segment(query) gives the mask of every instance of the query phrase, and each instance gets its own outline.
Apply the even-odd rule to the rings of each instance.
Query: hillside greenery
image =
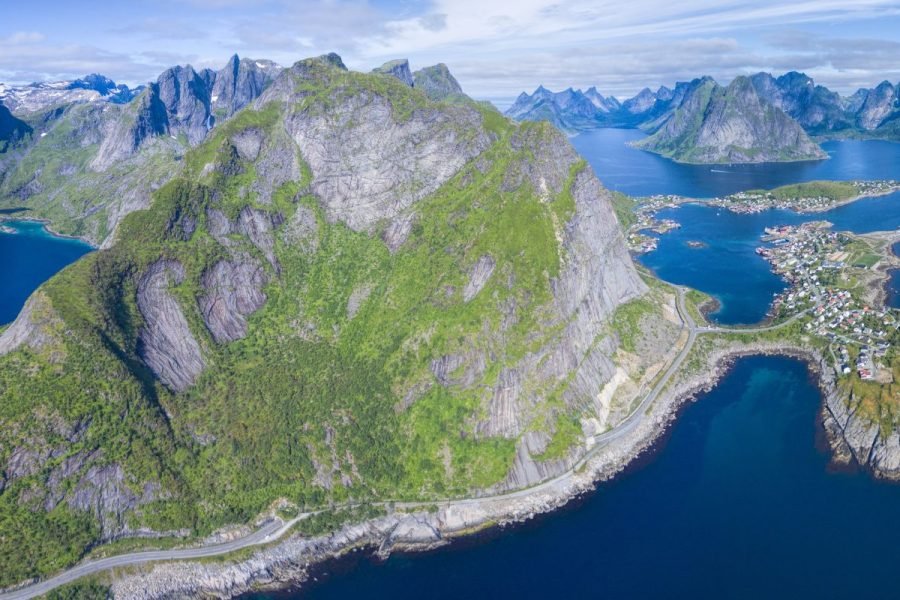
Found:
[[[405,245],[392,255],[379,237],[328,220],[309,190],[309,173],[278,188],[270,204],[262,204],[246,185],[257,176],[254,163],[237,158],[229,137],[245,129],[262,130],[270,140],[283,134],[284,111],[327,111],[342,93],[372,92],[391,98],[395,119],[407,119],[415,110],[436,106],[422,94],[384,76],[333,72],[323,88],[305,81],[303,104],[287,107],[278,104],[242,111],[184,158],[184,171],[154,193],[150,208],[126,216],[112,248],[95,252],[61,272],[38,291],[38,310],[51,324],[52,342],[37,352],[26,347],[0,358],[0,460],[6,462],[15,447],[46,448],[48,457],[37,472],[11,481],[0,495],[0,586],[54,572],[79,559],[100,538],[97,516],[72,510],[63,498],[79,481],[65,478],[51,491],[46,481],[69,458],[88,454],[96,464],[120,464],[137,495],[148,481],[164,492],[127,516],[130,524],[165,531],[186,528],[201,536],[226,523],[245,522],[281,497],[307,508],[349,501],[447,498],[500,483],[512,465],[517,440],[480,436],[476,426],[487,417],[485,390],[504,368],[559,335],[560,327],[547,325],[552,297],[551,283],[563,264],[555,230],[575,213],[569,188],[583,162],[574,167],[564,192],[544,203],[529,183],[503,192],[507,174],[532,158],[529,150],[509,143],[513,133],[524,131],[538,137],[556,135],[546,123],[513,124],[492,109],[472,103],[495,140],[481,158],[481,169],[472,164],[416,206],[417,220]],[[171,288],[203,350],[207,368],[193,387],[177,395],[156,381],[137,355],[138,337],[144,323],[136,301],[138,281],[149,265],[163,258],[180,261],[186,274],[182,283]],[[233,252],[247,253],[267,266],[266,305],[250,317],[247,337],[229,344],[214,343],[197,305],[203,272]],[[290,220],[301,207],[314,213],[318,228],[318,248],[313,254],[276,232],[277,271],[245,237],[232,235],[227,249],[208,232],[206,210],[214,206],[233,219],[247,205]],[[482,350],[489,359],[479,385],[468,388],[436,384],[429,368],[434,357]],[[548,453],[561,456],[574,441],[572,419],[560,402],[549,402],[534,415],[535,427],[561,428]],[[486,253],[496,260],[495,274],[470,302],[461,301],[470,268]],[[351,319],[347,309],[349,296],[365,285],[370,295]],[[175,233],[188,215],[198,226],[189,238]],[[409,408],[402,401],[415,389],[421,392]],[[52,496],[58,501],[48,513],[43,504]],[[546,397],[559,398],[565,382]]]

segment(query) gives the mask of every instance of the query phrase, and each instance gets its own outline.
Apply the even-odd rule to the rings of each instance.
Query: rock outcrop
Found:
[[[410,87],[414,87],[414,80],[407,59],[397,59],[386,62],[378,68],[373,69],[373,73],[379,73],[395,77]]]
[[[459,170],[467,162],[485,150],[492,141],[481,127],[481,115],[471,106],[455,106],[442,109],[428,108],[414,112],[408,120],[399,122],[394,118],[391,104],[386,98],[354,95],[338,106],[329,114],[296,114],[289,117],[284,126],[296,145],[304,150],[304,158],[312,174],[311,190],[321,200],[329,221],[340,221],[356,231],[371,231],[380,220],[392,220],[417,201],[436,190]],[[279,98],[284,91],[274,86],[260,98],[260,105]],[[298,74],[304,68],[302,64],[292,69]]]
[[[169,290],[169,286],[181,283],[184,277],[184,268],[179,262],[171,260],[159,260],[151,265],[140,279],[137,291],[137,304],[145,323],[139,335],[137,353],[159,380],[174,391],[183,391],[192,385],[203,370],[205,365],[199,344],[192,334],[181,308]]]
[[[190,66],[177,66],[166,70],[138,97],[129,109],[115,113],[104,127],[106,132],[97,155],[91,164],[94,169],[103,171],[131,156],[154,137],[167,136],[177,139],[182,136],[191,147],[202,142],[218,121],[225,120],[258,97],[282,69],[273,62],[241,59],[235,54],[221,71],[206,69],[199,71]]]
[[[4,104],[0,101],[0,153],[6,152],[9,147],[24,140],[32,134],[32,128],[26,123],[15,117]]]
[[[896,86],[886,81],[872,89],[861,89],[848,98],[814,82],[812,77],[793,71],[777,77],[762,71],[749,78],[759,97],[768,105],[778,108],[796,122],[810,135],[832,135],[900,139],[900,102]],[[604,97],[593,87],[583,93],[579,90],[574,91],[577,102],[571,102],[572,91],[553,93],[540,86],[532,95],[522,93],[506,114],[520,120],[547,120],[562,130],[573,133],[603,127],[637,127],[652,133],[658,130],[681,105],[689,90],[712,79],[707,76],[690,82],[678,82],[673,89],[663,86],[654,91],[646,87],[633,97],[621,102],[614,98]],[[594,103],[595,111],[580,101],[583,97]]]
[[[412,76],[414,87],[422,91],[430,98],[434,100],[443,100],[463,95],[462,89],[460,85],[444,63],[439,64],[421,69],[413,73]]]
[[[654,134],[636,143],[636,147],[663,155],[682,162],[705,163],[734,163],[812,160],[826,158],[826,154],[811,140],[800,125],[778,108],[766,102],[760,97],[749,78],[738,77],[724,89],[710,79],[702,81],[687,94],[681,104]]]
[[[889,81],[884,81],[873,89],[868,91],[857,115],[857,122],[862,129],[870,131],[875,129],[882,125],[890,116],[900,114],[900,100],[897,89]]]
[[[58,326],[61,322],[44,294],[36,292],[27,301],[14,322],[0,334],[0,357],[26,345],[34,351],[40,351],[49,345],[53,340],[53,329]]]
[[[215,341],[219,343],[226,343],[243,338],[247,331],[246,318],[264,305],[267,296],[261,291],[267,280],[265,272],[260,264],[250,257],[242,256],[232,260],[219,261],[201,277],[201,284],[204,290],[198,301],[203,318]]]

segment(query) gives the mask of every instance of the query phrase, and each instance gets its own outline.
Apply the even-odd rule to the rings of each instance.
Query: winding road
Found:
[[[593,445],[571,469],[560,475],[527,488],[492,496],[450,500],[446,501],[375,503],[382,506],[392,505],[399,508],[416,508],[438,504],[442,506],[462,506],[488,501],[521,498],[552,487],[569,478],[597,453],[601,448],[631,432],[640,422],[648,407],[657,399],[689,354],[698,335],[704,333],[757,333],[785,327],[808,312],[802,312],[779,324],[755,328],[728,328],[707,326],[699,327],[685,307],[685,287],[673,286],[676,290],[676,309],[688,334],[687,342],[661,377],[640,403],[629,415],[613,428],[593,437]],[[83,577],[111,569],[154,562],[205,558],[224,555],[246,548],[268,544],[281,538],[299,521],[316,513],[307,511],[288,521],[274,518],[252,533],[238,539],[223,543],[192,548],[135,552],[84,562],[48,579],[14,590],[0,594],[0,600],[26,600],[43,595],[56,588],[73,582]]]

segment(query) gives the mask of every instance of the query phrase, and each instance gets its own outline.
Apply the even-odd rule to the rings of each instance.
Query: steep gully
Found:
[[[685,344],[653,387],[629,415],[613,428],[588,440],[589,449],[569,471],[530,487],[492,496],[448,500],[443,502],[380,502],[374,504],[402,509],[415,509],[439,504],[445,507],[460,507],[492,500],[505,500],[525,497],[551,488],[571,477],[602,449],[612,442],[633,431],[682,365],[700,334],[737,332],[756,333],[777,329],[788,325],[801,317],[803,312],[779,324],[753,328],[728,328],[709,326],[698,326],[684,305],[686,288],[677,286],[676,307],[684,329],[688,335]],[[299,521],[323,511],[309,511],[286,521],[277,517],[272,518],[251,534],[228,542],[191,548],[136,552],[84,562],[46,580],[0,594],[0,600],[25,600],[46,594],[50,591],[84,577],[111,569],[160,562],[197,559],[224,555],[243,549],[270,544],[284,537]],[[327,508],[348,508],[352,505]]]

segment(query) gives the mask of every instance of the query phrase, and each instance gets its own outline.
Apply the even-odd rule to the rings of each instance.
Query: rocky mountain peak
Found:
[[[421,90],[430,98],[434,100],[441,100],[452,97],[463,95],[464,93],[459,83],[451,73],[446,64],[442,63],[427,67],[416,71],[412,74],[415,87]]]
[[[634,97],[624,102],[622,107],[628,112],[633,114],[646,112],[653,106],[657,99],[655,94],[649,88],[645,87]]]
[[[654,134],[638,142],[636,146],[683,162],[712,163],[765,162],[784,160],[805,160],[825,158],[825,153],[811,140],[797,122],[759,95],[750,77],[738,76],[725,88],[708,78],[695,80],[686,93],[681,105],[665,120]]]
[[[74,80],[68,85],[68,89],[88,89],[96,91],[103,96],[108,95],[119,88],[114,81],[105,76],[94,73],[79,79]]]
[[[858,125],[866,130],[874,130],[883,123],[896,111],[900,108],[897,104],[897,89],[890,82],[885,80],[867,93],[857,116]]]
[[[389,75],[395,77],[410,87],[414,87],[414,81],[413,76],[410,70],[408,59],[396,59],[384,63],[384,64],[376,68],[371,72]]]
[[[32,129],[28,124],[12,115],[8,108],[0,101],[0,153],[6,152],[9,147],[17,142],[22,140],[32,134]]]

